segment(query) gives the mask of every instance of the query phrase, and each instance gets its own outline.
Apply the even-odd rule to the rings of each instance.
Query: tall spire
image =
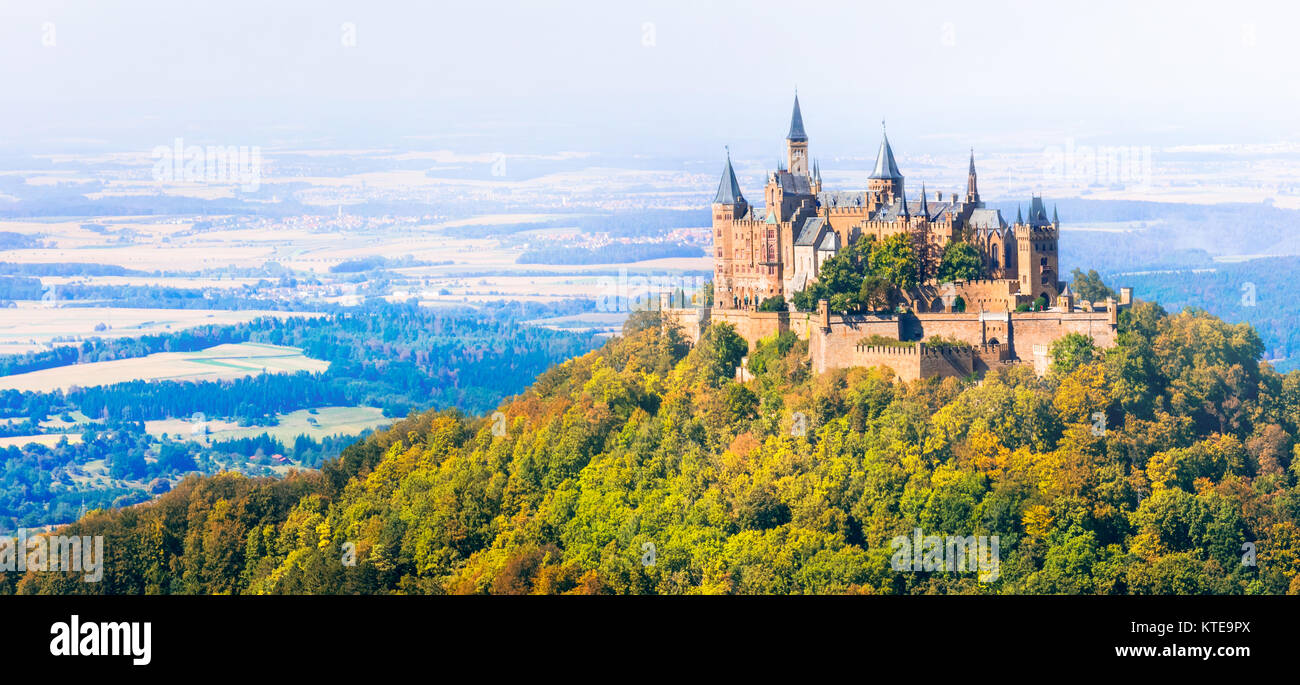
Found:
[[[929,222],[930,216],[928,207],[927,194],[924,182],[922,185],[922,194],[920,204],[920,212],[925,220]]]
[[[885,131],[885,123],[882,119],[882,140],[874,169],[869,178],[876,179],[885,179],[901,181],[903,177],[897,166],[894,156]]]
[[[906,220],[910,219],[910,213],[908,209],[908,205],[905,193],[905,189],[901,189],[901,202],[902,206],[901,213],[902,217]]]
[[[1052,221],[1053,225],[1059,225],[1059,219],[1057,211],[1057,207],[1054,203],[1053,210],[1053,216]]]
[[[726,162],[717,192],[712,204],[736,205],[745,202],[738,183],[732,166],[728,147],[726,147]]]
[[[808,138],[805,131],[798,98],[796,90],[790,127],[787,140],[806,142]]]
[[[1021,207],[1018,203],[1017,211],[1017,215],[1016,224],[1024,224],[1023,216],[1021,211]]]
[[[968,184],[966,200],[969,203],[978,204],[980,202],[977,186],[977,174],[975,169],[975,165],[972,146],[970,154],[970,158],[968,172]]]

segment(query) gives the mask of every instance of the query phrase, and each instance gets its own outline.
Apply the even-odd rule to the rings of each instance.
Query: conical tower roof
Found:
[[[882,122],[882,141],[878,153],[876,163],[870,178],[877,179],[902,180],[903,177],[897,165]]]
[[[794,101],[793,109],[790,127],[787,139],[793,141],[802,141],[806,142],[808,138],[805,131],[798,98],[796,93]]]
[[[734,205],[744,201],[741,191],[732,166],[728,149],[725,165],[716,195],[713,201],[714,204],[721,204]]]

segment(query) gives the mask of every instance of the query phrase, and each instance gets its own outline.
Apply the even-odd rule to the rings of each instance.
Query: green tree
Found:
[[[713,380],[720,380],[734,377],[735,369],[748,351],[748,343],[736,333],[734,326],[726,322],[712,323],[702,335],[697,349],[706,371]]]
[[[897,233],[882,240],[870,251],[870,270],[895,288],[905,290],[913,289],[918,283],[918,263],[910,237],[904,233]]]
[[[944,249],[938,271],[937,280],[942,283],[957,281],[967,281],[979,278],[982,271],[982,263],[979,255],[975,247],[963,241],[954,240],[949,242]]]
[[[1098,355],[1094,338],[1078,333],[1071,332],[1059,338],[1052,343],[1049,349],[1049,353],[1052,359],[1051,370],[1060,375],[1068,374],[1080,366],[1094,361]]]
[[[1086,273],[1077,268],[1072,271],[1073,280],[1070,286],[1076,297],[1093,302],[1102,302],[1109,297],[1118,298],[1116,292],[1105,284],[1096,270],[1090,270]]]

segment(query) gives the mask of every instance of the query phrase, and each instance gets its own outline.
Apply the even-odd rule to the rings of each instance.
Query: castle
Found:
[[[888,365],[904,380],[933,376],[964,376],[1004,364],[1031,363],[1041,372],[1047,367],[1050,343],[1070,332],[1088,335],[1101,347],[1114,346],[1119,309],[1131,302],[1131,289],[1122,289],[1119,301],[1082,302],[1059,280],[1058,257],[1059,219],[1054,207],[1050,217],[1040,196],[1030,198],[1027,215],[1018,210],[1015,222],[1008,222],[997,209],[986,208],[980,197],[972,148],[964,195],[935,193],[931,199],[924,185],[911,202],[882,121],[882,140],[864,191],[824,191],[819,163],[809,160],[809,140],[796,93],[786,145],[786,160],[767,176],[762,205],[752,204],[743,195],[728,153],[712,208],[714,248],[713,304],[701,309],[664,309],[695,340],[711,321],[728,321],[752,345],[761,338],[789,329],[808,341],[815,371],[854,366]],[[982,275],[976,280],[940,283],[928,273],[918,286],[899,293],[901,305],[885,314],[832,314],[823,299],[814,312],[797,312],[791,304],[779,311],[760,311],[763,302],[789,302],[794,294],[816,282],[824,262],[860,239],[881,240],[900,233],[908,236],[917,254],[940,254],[950,242],[959,240],[972,246],[979,255]],[[926,345],[937,336],[947,344]],[[881,339],[899,342],[881,346]]]

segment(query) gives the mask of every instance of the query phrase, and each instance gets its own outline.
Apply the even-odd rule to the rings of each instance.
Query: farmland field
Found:
[[[255,437],[266,433],[286,444],[291,444],[298,435],[304,434],[314,439],[338,434],[355,435],[367,429],[374,428],[391,423],[392,419],[384,417],[380,409],[371,407],[322,407],[309,410],[301,410],[278,415],[278,424],[274,426],[239,427],[236,423],[225,421],[206,421],[206,427],[209,432],[205,434],[195,432],[196,422],[184,419],[171,419],[146,422],[146,431],[159,437],[165,434],[178,440],[192,440],[209,446],[212,442]]]
[[[253,310],[233,311],[227,310],[131,308],[109,307],[94,308],[76,307],[47,307],[31,302],[21,302],[14,307],[0,308],[0,354],[13,354],[36,350],[71,339],[96,337],[105,338],[146,335],[173,332],[204,325],[219,325],[243,323],[265,316],[285,318],[295,316],[320,316],[320,314]],[[103,330],[95,330],[102,323]]]
[[[47,434],[20,436],[0,437],[0,448],[19,447],[34,443],[48,447],[52,447],[58,444],[60,440],[66,437],[69,443],[74,444],[81,442],[82,438],[80,434],[71,434],[53,433]]]
[[[75,386],[88,387],[138,380],[170,380],[174,381],[225,380],[263,373],[291,373],[299,371],[324,372],[328,367],[328,362],[307,358],[296,348],[254,343],[220,345],[196,352],[163,352],[137,358],[72,365],[0,377],[0,389],[46,392]]]

